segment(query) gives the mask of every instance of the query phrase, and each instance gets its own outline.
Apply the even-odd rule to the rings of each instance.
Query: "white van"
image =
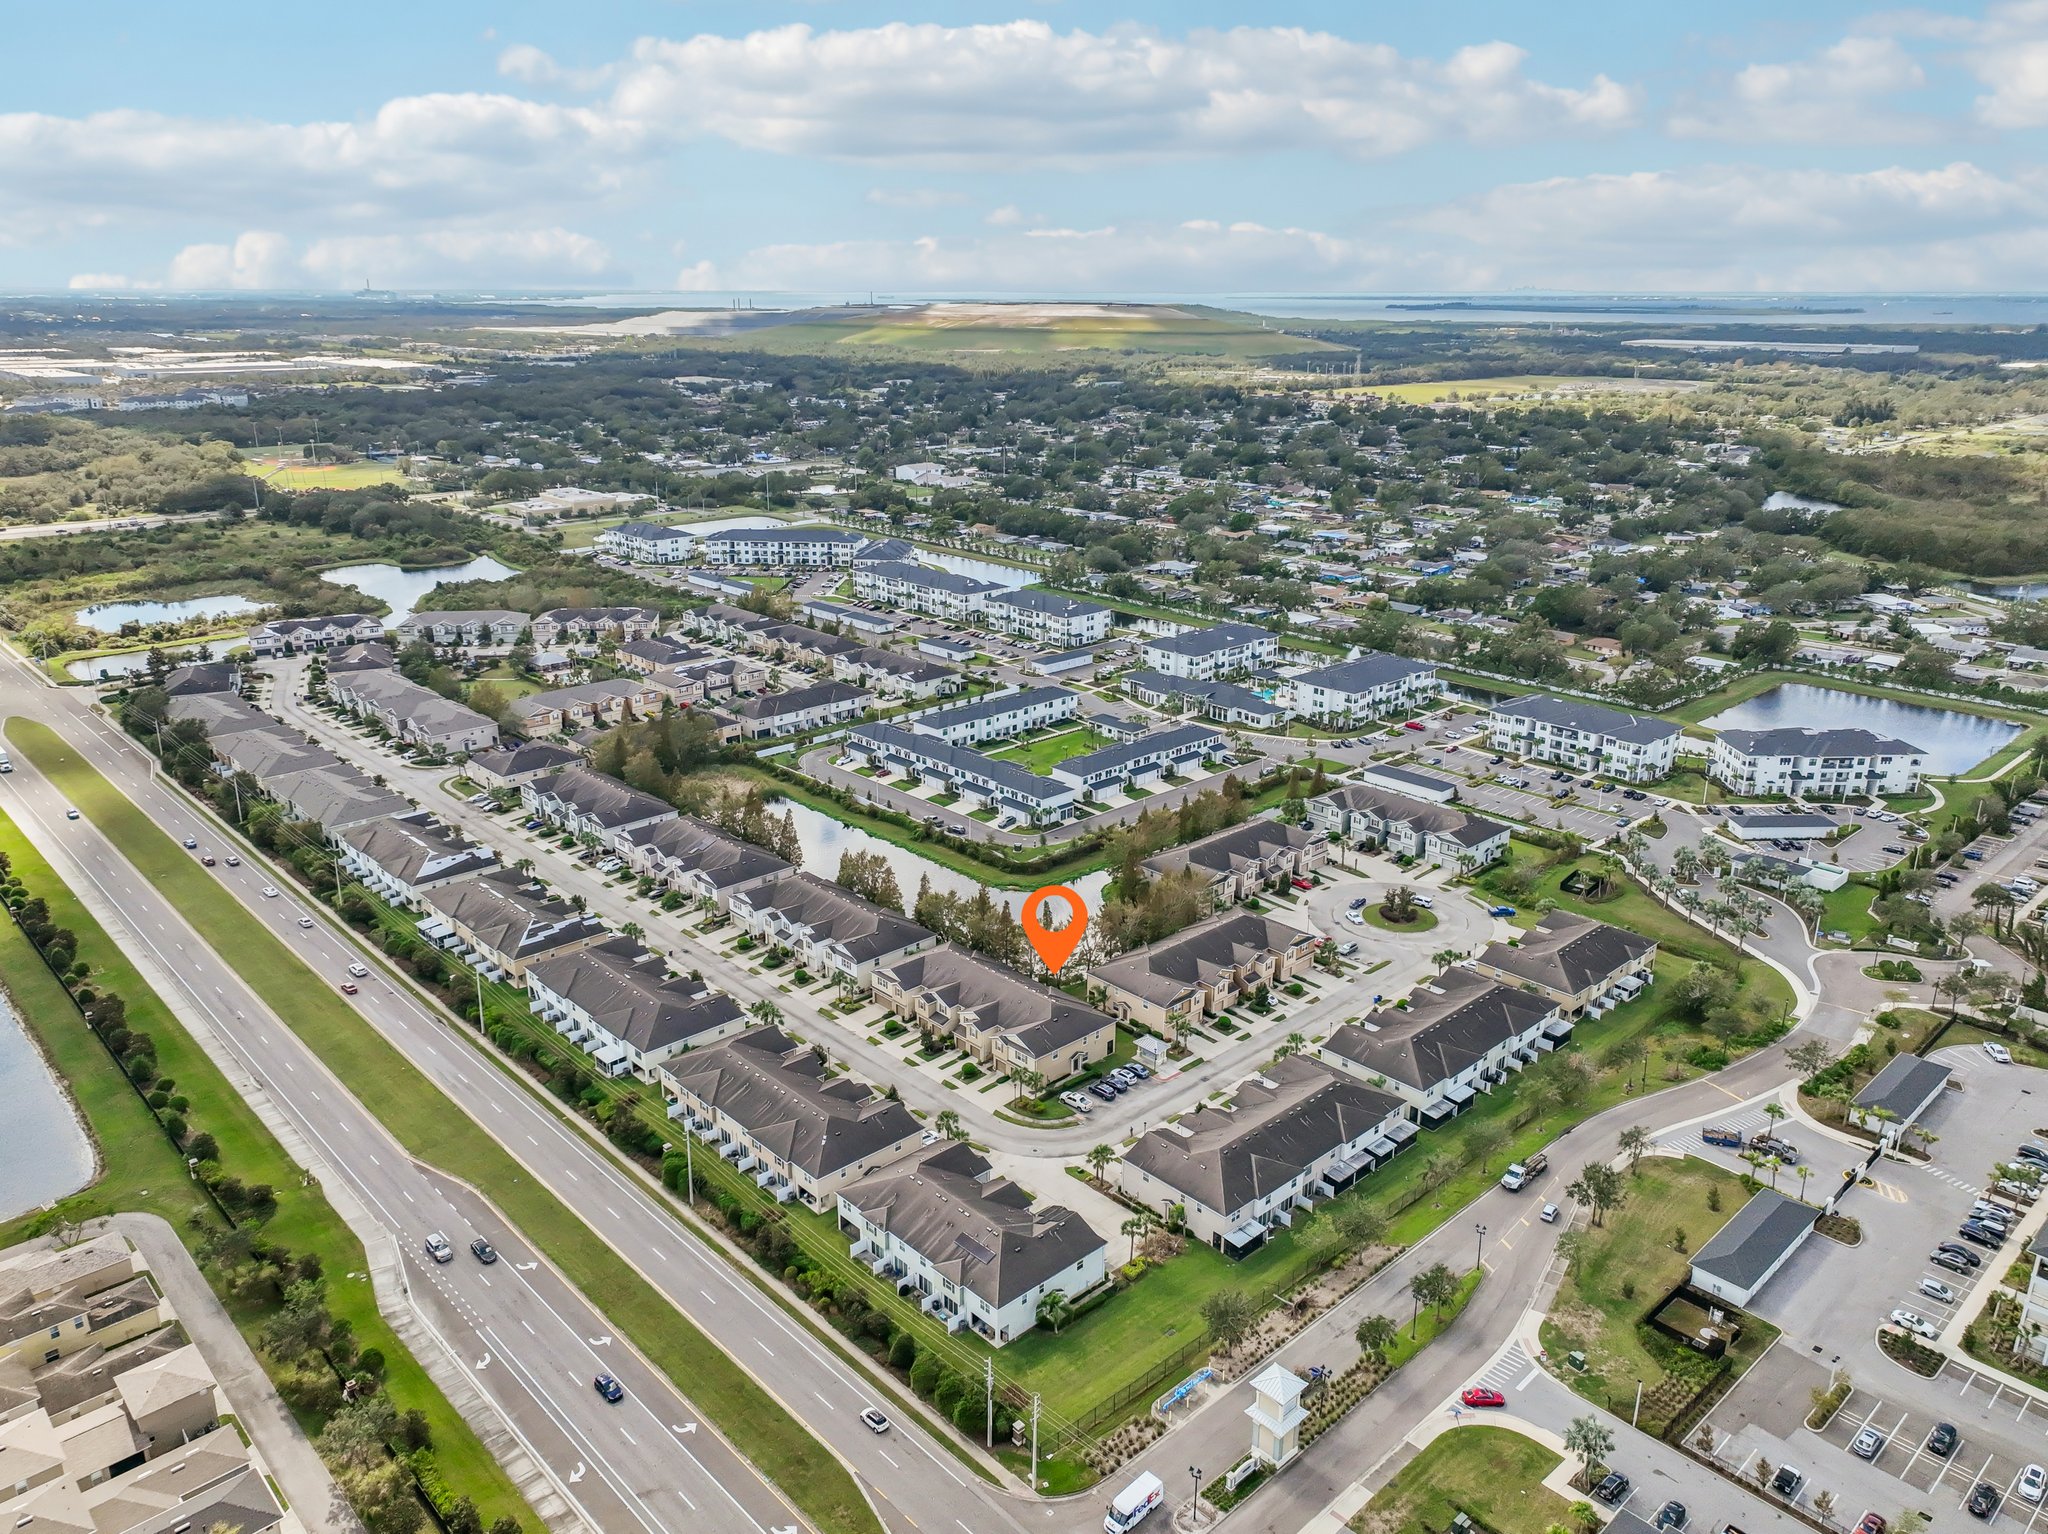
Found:
[[[1163,1502],[1164,1486],[1157,1475],[1148,1472],[1141,1475],[1115,1497],[1106,1514],[1103,1527],[1106,1534],[1125,1534]]]

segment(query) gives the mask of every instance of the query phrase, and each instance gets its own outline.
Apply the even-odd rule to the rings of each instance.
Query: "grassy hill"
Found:
[[[1322,342],[1272,328],[1273,321],[1198,306],[1077,303],[945,303],[906,307],[868,306],[794,312],[785,323],[752,327],[739,338],[750,349],[792,353],[827,353],[843,348],[872,349],[935,358],[1046,356],[1092,352],[1191,356],[1246,360],[1341,350]]]

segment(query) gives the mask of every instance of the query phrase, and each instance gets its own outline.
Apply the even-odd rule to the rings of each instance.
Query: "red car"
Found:
[[[341,982],[340,989],[343,994],[352,996],[358,994],[358,988],[355,984],[348,982]]]
[[[1421,731],[1425,729],[1425,725],[1421,721],[1412,720],[1404,722],[1402,728],[1413,731]]]
[[[1311,890],[1314,886],[1312,880],[1300,877],[1295,877],[1290,880],[1293,887],[1298,890]]]
[[[1472,1408],[1500,1408],[1506,1405],[1503,1393],[1489,1388],[1473,1387],[1463,1390],[1460,1398],[1462,1405]]]
[[[1886,1534],[1888,1523],[1884,1517],[1874,1512],[1867,1512],[1857,1526],[1856,1534]]]

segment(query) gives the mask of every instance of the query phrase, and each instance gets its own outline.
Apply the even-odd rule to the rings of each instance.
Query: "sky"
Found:
[[[0,289],[581,291],[585,292],[1176,295],[1449,292],[2039,292],[2048,287],[2048,0],[1879,10],[1821,0],[1720,0],[1710,5],[1351,0],[1347,3],[864,3],[860,0],[605,0],[579,5],[360,0],[343,10],[216,0],[204,6],[11,6],[0,100]]]

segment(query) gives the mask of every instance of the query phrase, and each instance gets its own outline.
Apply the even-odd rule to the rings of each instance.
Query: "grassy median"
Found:
[[[299,1170],[239,1093],[15,825],[0,814],[0,844],[22,884],[47,903],[53,920],[72,931],[96,985],[124,997],[129,1026],[152,1035],[160,1068],[194,1104],[193,1121],[219,1142],[222,1163],[247,1182],[268,1182],[278,1190],[278,1213],[263,1226],[266,1240],[321,1258],[330,1310],[350,1323],[358,1343],[384,1353],[386,1390],[400,1410],[419,1408],[430,1420],[437,1464],[452,1488],[471,1497],[486,1524],[508,1514],[531,1530],[540,1524],[496,1461],[385,1322],[366,1276],[368,1264],[358,1239],[319,1192],[300,1188]],[[142,1211],[163,1217],[195,1253],[222,1225],[147,1108],[13,921],[0,919],[0,963],[11,997],[67,1082],[101,1152],[102,1174],[89,1188],[58,1206],[66,1217],[87,1218],[114,1211]],[[253,1346],[272,1309],[224,1294],[223,1301]],[[39,1212],[0,1229],[0,1245],[20,1239],[46,1217]]]
[[[140,810],[50,728],[19,717],[7,723],[7,735],[179,910],[217,954],[228,955],[245,982],[348,1084],[376,1084],[361,1100],[413,1155],[481,1188],[585,1295],[605,1297],[599,1307],[809,1519],[831,1534],[880,1534],[881,1526],[844,1467],[784,1409],[467,1115],[449,1111],[449,1098],[411,1067],[405,1057],[209,876]]]

